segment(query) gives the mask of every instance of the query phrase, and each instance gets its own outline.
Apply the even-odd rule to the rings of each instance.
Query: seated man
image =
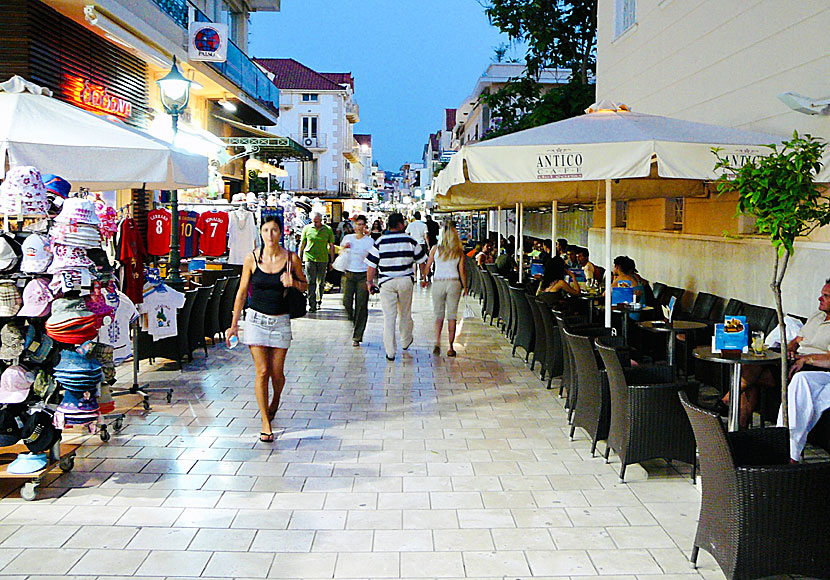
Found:
[[[788,357],[794,361],[790,369],[790,377],[800,371],[821,370],[821,367],[830,366],[830,279],[828,279],[822,289],[819,298],[819,311],[808,319],[796,337],[787,344]],[[769,367],[764,365],[746,365],[742,368],[740,423],[741,427],[746,427],[757,404],[760,386],[777,387],[774,377]]]
[[[589,249],[580,246],[576,251],[576,257],[578,265],[584,272],[587,279],[597,279],[596,276],[597,273],[595,265],[589,261]]]
[[[495,263],[498,273],[507,279],[511,284],[515,284],[518,277],[516,271],[516,262],[512,255],[512,254],[505,252],[496,258]]]
[[[788,387],[788,406],[790,447],[791,459],[796,462],[800,460],[809,432],[815,427],[824,411],[830,408],[830,372],[810,371],[796,373]],[[821,359],[813,361],[830,369],[830,362],[826,359]],[[778,425],[783,426],[783,411],[779,410]]]

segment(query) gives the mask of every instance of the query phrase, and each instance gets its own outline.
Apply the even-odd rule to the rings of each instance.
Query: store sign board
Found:
[[[188,58],[192,61],[201,61],[222,62],[226,61],[228,42],[228,28],[227,24],[204,22],[191,22],[189,26],[188,43]]]
[[[67,82],[69,90],[69,96],[75,105],[94,112],[109,114],[123,118],[129,118],[132,113],[132,106],[130,101],[116,96],[109,92],[108,88],[96,85],[85,79],[74,77],[69,77]]]

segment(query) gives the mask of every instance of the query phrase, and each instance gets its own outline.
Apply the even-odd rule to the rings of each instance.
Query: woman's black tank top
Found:
[[[281,280],[281,275],[286,271],[286,267],[276,273],[268,273],[259,268],[259,260],[254,253],[255,263],[255,268],[251,278],[251,293],[248,305],[252,309],[265,315],[280,315],[289,313],[289,306],[285,297],[286,289]]]

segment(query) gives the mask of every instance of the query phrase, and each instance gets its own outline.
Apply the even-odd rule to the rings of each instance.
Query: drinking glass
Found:
[[[764,356],[765,346],[764,332],[755,330],[751,334],[751,350],[755,356]]]

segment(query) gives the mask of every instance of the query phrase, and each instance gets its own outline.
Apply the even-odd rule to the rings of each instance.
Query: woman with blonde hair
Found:
[[[444,223],[438,243],[430,252],[426,267],[429,272],[434,263],[435,268],[433,279],[432,299],[435,318],[435,329],[436,339],[433,354],[440,354],[440,339],[445,317],[447,321],[449,337],[449,347],[447,351],[447,356],[452,357],[456,356],[454,345],[458,307],[461,296],[467,292],[467,278],[464,260],[465,256],[462,244],[454,222],[449,220]]]

